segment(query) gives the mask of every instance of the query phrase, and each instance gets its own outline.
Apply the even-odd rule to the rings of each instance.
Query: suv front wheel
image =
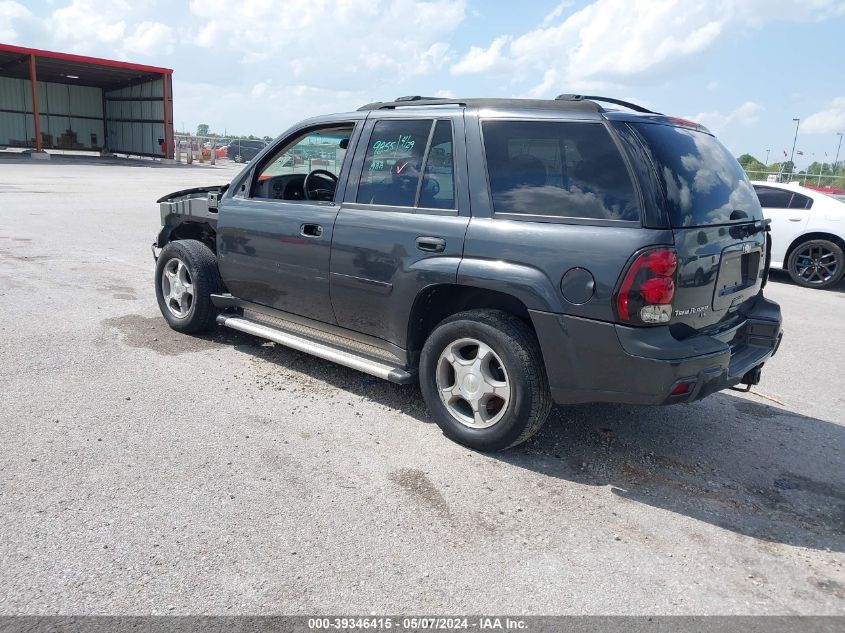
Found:
[[[211,295],[222,291],[223,285],[217,267],[216,255],[205,243],[194,240],[176,240],[168,243],[162,250],[157,261],[156,270],[156,294],[160,311],[172,329],[188,334],[212,329],[217,315],[211,300]]]
[[[423,348],[420,361],[420,385],[428,408],[445,435],[462,444],[479,451],[497,451],[516,445],[530,438],[545,422],[551,407],[551,400],[543,361],[537,340],[530,328],[515,316],[499,310],[471,310],[453,315],[439,324],[430,335]]]

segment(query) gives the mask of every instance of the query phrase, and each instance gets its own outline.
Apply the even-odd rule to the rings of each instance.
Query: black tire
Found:
[[[163,248],[157,261],[155,279],[156,296],[161,313],[172,329],[185,333],[193,333],[210,330],[214,327],[217,311],[211,301],[210,295],[221,292],[224,286],[220,277],[215,254],[207,245],[195,240],[177,240],[169,243]],[[181,317],[174,313],[165,301],[164,290],[164,270],[175,260],[183,262],[187,272],[187,276],[193,287],[193,294],[189,306]]]
[[[234,158],[234,161],[237,163],[243,163],[244,161],[244,159],[242,155],[241,154],[237,154]]]
[[[845,259],[842,248],[831,240],[817,239],[804,242],[796,246],[790,254],[787,264],[787,269],[793,281],[800,286],[811,288],[828,288],[835,285],[841,281],[845,272]],[[814,268],[814,264],[807,261],[818,261],[814,254],[824,254],[824,268]]]
[[[421,355],[419,371],[421,389],[429,410],[445,435],[457,442],[475,450],[490,452],[505,449],[524,442],[540,429],[547,418],[552,404],[545,368],[537,339],[529,327],[517,317],[499,310],[480,309],[462,312],[447,318],[436,327],[425,342]],[[440,394],[437,382],[438,362],[446,347],[463,338],[475,339],[490,347],[500,359],[510,384],[510,399],[501,418],[488,428],[473,428],[463,423],[450,412]]]

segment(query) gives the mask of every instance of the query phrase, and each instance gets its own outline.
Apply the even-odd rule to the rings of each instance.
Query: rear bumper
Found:
[[[759,380],[759,368],[777,351],[782,335],[782,320],[779,305],[758,295],[752,308],[740,324],[716,335],[694,335],[679,341],[671,335],[668,327],[638,328],[545,312],[531,311],[531,316],[540,341],[553,398],[557,403],[612,402],[639,404],[668,404],[694,401],[717,391],[743,383],[754,384]],[[672,393],[676,386],[681,393]]]

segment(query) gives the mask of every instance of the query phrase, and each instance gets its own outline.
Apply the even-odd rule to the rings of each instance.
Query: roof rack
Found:
[[[357,109],[360,111],[386,109],[393,109],[401,107],[416,106],[431,106],[450,105],[467,106],[467,100],[419,96],[401,96],[390,102],[379,102],[369,103]]]
[[[623,100],[607,97],[588,95],[566,94],[561,94],[554,99],[557,101],[596,101],[610,103],[628,108],[637,112],[649,114],[663,114]]]

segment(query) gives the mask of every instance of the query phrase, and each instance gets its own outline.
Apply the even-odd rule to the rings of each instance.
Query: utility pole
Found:
[[[836,175],[836,169],[837,169],[839,153],[841,148],[843,133],[841,132],[836,133],[839,137],[839,141],[836,153],[836,157],[834,162],[832,171],[834,176]]]
[[[800,118],[794,118],[792,119],[796,124],[794,139],[791,156],[790,155],[790,160],[792,173],[796,172],[795,171],[794,158],[795,149],[797,141],[797,136],[800,123]]]
[[[768,168],[769,162],[769,155],[771,150],[770,149],[766,149],[766,159],[765,164]]]

